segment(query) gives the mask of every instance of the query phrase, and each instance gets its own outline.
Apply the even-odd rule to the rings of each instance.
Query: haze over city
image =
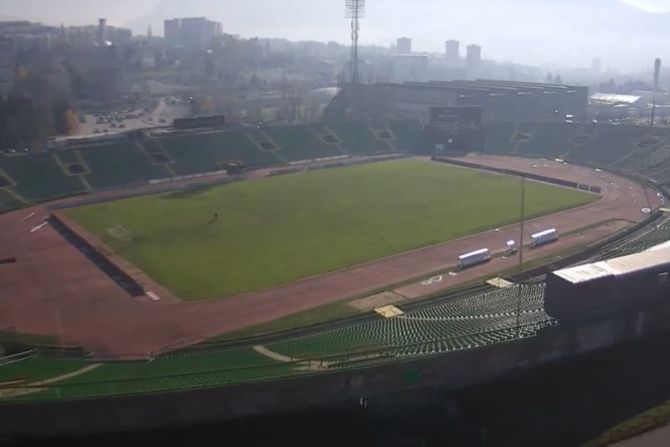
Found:
[[[505,2],[490,0],[419,0],[412,2],[393,0],[372,0],[367,2],[367,11],[361,35],[361,44],[389,45],[400,35],[413,37],[415,51],[442,52],[444,40],[451,38],[483,45],[485,58],[537,65],[588,66],[594,57],[602,58],[606,67],[635,71],[648,67],[650,58],[667,56],[668,47],[658,43],[670,36],[670,4],[664,0],[557,0],[547,1],[516,0]],[[162,20],[173,17],[203,16],[222,22],[224,32],[249,37],[276,37],[294,40],[310,40],[348,42],[349,32],[343,17],[343,4],[337,0],[288,0],[281,2],[274,0],[240,1],[195,0],[187,2],[180,0],[119,0],[111,3],[100,0],[88,0],[83,7],[78,0],[26,0],[20,1],[0,0],[2,16],[40,21],[46,24],[76,24],[93,23],[100,17],[107,17],[110,24],[129,27],[136,34],[145,34],[150,25],[156,35],[162,35]]]

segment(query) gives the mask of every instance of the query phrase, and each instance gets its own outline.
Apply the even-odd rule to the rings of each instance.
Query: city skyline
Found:
[[[588,67],[595,56],[603,59],[603,66],[635,71],[645,67],[649,59],[657,57],[668,58],[662,46],[653,47],[652,41],[670,37],[665,30],[670,28],[670,14],[657,13],[670,8],[658,0],[594,0],[587,3],[570,0],[539,6],[527,0],[511,1],[504,10],[489,0],[464,1],[456,0],[446,7],[434,0],[420,0],[411,5],[391,0],[387,2],[368,2],[368,12],[361,35],[361,44],[391,46],[400,35],[412,38],[414,51],[443,53],[445,40],[454,39],[464,43],[482,45],[484,58],[543,66],[560,65],[570,67]],[[177,0],[147,0],[141,1],[119,0],[112,5],[95,0],[88,1],[83,6],[79,0],[62,0],[45,4],[45,0],[26,0],[20,3],[0,0],[5,18],[23,18],[53,24],[71,24],[96,23],[99,17],[106,17],[111,25],[130,27],[135,34],[145,34],[151,25],[154,35],[163,35],[163,20],[178,17],[201,16],[223,23],[223,32],[249,37],[274,37],[292,40],[334,41],[347,45],[349,36],[343,13],[344,5],[338,0],[316,0],[307,7],[297,0],[288,0],[282,3],[268,0],[257,0],[251,5],[234,0],[215,2],[208,0],[195,0],[187,4]],[[591,24],[589,17],[604,9],[612,15],[607,21]],[[584,11],[584,16],[573,22],[562,15],[569,15],[573,11]],[[620,29],[630,15],[632,21],[630,33],[622,33]],[[491,3],[494,12],[483,12],[476,5]],[[554,13],[558,18],[544,18],[543,10],[550,10]],[[283,11],[290,11],[282,21],[275,20]],[[512,30],[507,26],[511,20],[518,26]],[[567,26],[573,27],[570,34],[563,34]],[[525,21],[517,21],[526,13]]]

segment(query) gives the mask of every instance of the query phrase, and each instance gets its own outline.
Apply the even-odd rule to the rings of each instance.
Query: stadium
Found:
[[[120,138],[85,141],[39,154],[0,155],[0,331],[18,351],[0,360],[0,433],[7,436],[52,435],[148,429],[303,409],[330,402],[357,402],[388,391],[439,385],[456,388],[527,367],[598,349],[666,328],[668,310],[660,298],[667,292],[667,258],[644,251],[670,241],[670,225],[664,204],[670,189],[670,129],[559,122],[487,121],[473,144],[443,145],[441,129],[417,119],[368,121],[343,120],[294,125],[245,127],[220,130],[167,130],[129,133]],[[653,272],[645,301],[627,305],[627,296],[617,297],[616,309],[603,300],[592,307],[545,305],[552,284],[575,277],[565,268],[609,262],[609,279],[622,281],[641,272]],[[459,268],[459,257],[486,248],[487,259]],[[549,229],[558,230],[558,240],[536,244],[533,237]],[[578,285],[598,279],[586,275],[573,283],[573,294],[585,293]],[[638,267],[616,268],[622,255]]]

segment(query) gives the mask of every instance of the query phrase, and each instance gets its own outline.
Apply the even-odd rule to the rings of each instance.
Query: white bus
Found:
[[[459,256],[458,261],[458,268],[461,269],[469,267],[475,265],[487,262],[491,259],[490,250],[488,249],[482,249],[475,251]]]
[[[531,242],[532,247],[536,247],[550,243],[556,241],[558,238],[558,233],[556,229],[549,229],[532,235],[532,244]]]

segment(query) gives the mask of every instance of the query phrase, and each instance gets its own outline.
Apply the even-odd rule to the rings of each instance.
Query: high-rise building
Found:
[[[220,35],[220,24],[203,18],[186,18],[181,20],[181,30],[182,44],[186,46],[197,47],[203,47],[209,44],[216,36]]]
[[[169,46],[176,46],[180,44],[181,40],[181,24],[179,19],[174,19],[170,20],[164,20],[164,35],[166,42]]]
[[[169,46],[175,46],[179,45],[184,46],[201,48],[207,46],[214,39],[222,34],[222,27],[221,23],[208,20],[202,16],[197,18],[188,18],[165,20],[164,25],[165,37],[166,41]]]
[[[397,39],[397,53],[402,54],[411,54],[412,52],[412,38],[402,37]]]
[[[447,40],[445,47],[445,52],[446,60],[448,65],[454,67],[460,65],[460,42],[456,40]]]
[[[478,45],[473,44],[467,46],[466,57],[466,71],[469,76],[477,76],[480,70],[481,64],[481,53],[482,47]]]
[[[108,41],[107,34],[107,20],[104,18],[100,18],[99,21],[98,30],[97,41],[98,45],[102,46],[106,45],[107,41]]]

